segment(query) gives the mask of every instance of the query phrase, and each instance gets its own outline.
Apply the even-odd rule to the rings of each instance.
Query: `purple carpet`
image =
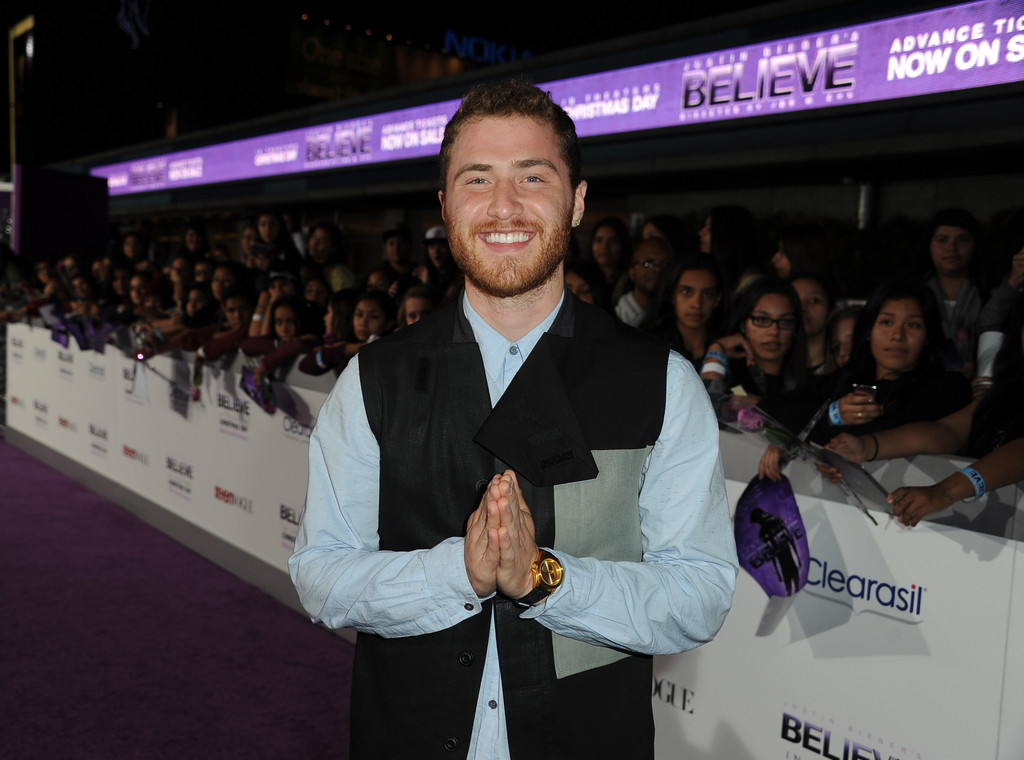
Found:
[[[353,649],[351,645],[223,570],[65,476],[0,439],[0,758],[348,758],[349,698]]]

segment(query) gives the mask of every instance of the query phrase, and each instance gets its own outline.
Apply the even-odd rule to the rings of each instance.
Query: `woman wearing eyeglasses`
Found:
[[[764,410],[796,432],[802,429],[818,409],[828,404],[809,436],[812,441],[823,444],[841,432],[865,436],[911,422],[938,420],[971,402],[970,383],[961,373],[945,371],[943,359],[944,341],[938,303],[924,282],[901,280],[882,285],[873,292],[857,320],[852,357],[846,367],[799,395],[787,394],[763,404]],[[778,463],[762,461],[762,474],[777,478],[779,471]]]
[[[743,397],[752,405],[760,402],[763,398],[802,386],[806,383],[806,345],[800,300],[791,285],[777,278],[762,277],[748,286],[734,308],[730,334],[713,342],[708,348],[700,373],[712,398],[717,401],[728,395]]]

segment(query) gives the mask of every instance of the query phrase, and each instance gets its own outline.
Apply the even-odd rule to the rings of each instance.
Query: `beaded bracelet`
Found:
[[[871,457],[866,460],[870,462],[875,460],[878,454],[879,450],[879,444],[876,437],[873,433],[867,433],[874,443],[874,451]]]
[[[830,404],[828,413],[830,421],[833,426],[843,426],[844,424],[839,409],[839,401],[837,400]]]
[[[968,502],[975,501],[985,494],[987,489],[984,478],[972,467],[967,467],[960,470],[960,473],[966,476],[971,482],[974,488],[974,497],[963,500]]]
[[[263,322],[264,320],[264,315],[260,314],[253,314],[252,319],[253,322]]]

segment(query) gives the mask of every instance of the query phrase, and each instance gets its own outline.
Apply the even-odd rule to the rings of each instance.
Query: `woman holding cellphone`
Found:
[[[840,432],[847,431],[860,435],[868,435],[914,421],[939,419],[970,403],[971,397],[970,384],[962,374],[946,371],[943,365],[943,336],[938,306],[929,289],[922,283],[908,280],[891,282],[875,289],[858,318],[851,361],[845,367],[799,395],[787,394],[763,404],[763,409],[795,432],[803,430],[814,416],[818,416],[808,439],[822,445]],[[778,454],[769,449],[759,468],[760,475],[776,479],[781,475]]]

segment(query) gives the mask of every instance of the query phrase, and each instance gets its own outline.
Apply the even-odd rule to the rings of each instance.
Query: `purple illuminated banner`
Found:
[[[903,98],[1022,81],[1024,75],[1024,0],[973,3],[894,19],[676,59],[654,64],[549,84],[554,97],[574,119],[580,136],[592,136]]]
[[[574,120],[581,138],[895,99],[1024,81],[1024,0],[989,0],[888,20],[542,84]],[[92,169],[92,175],[107,177],[111,196],[432,156],[437,155],[445,125],[459,104],[451,101]]]
[[[436,155],[449,117],[457,109],[459,101],[455,100],[422,107],[300,129],[96,168],[91,171],[94,176],[107,177],[110,195],[116,195],[291,174]]]

